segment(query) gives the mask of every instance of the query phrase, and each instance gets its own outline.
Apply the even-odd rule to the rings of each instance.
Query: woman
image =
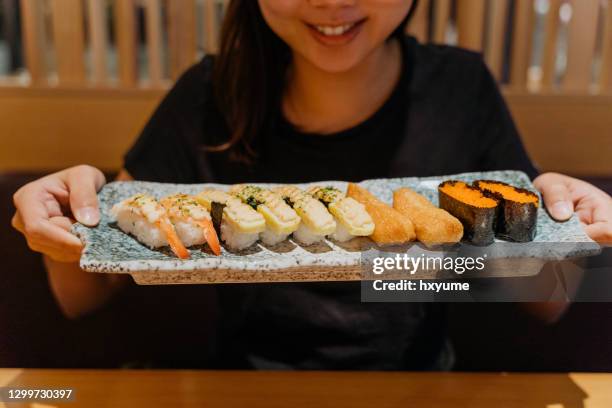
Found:
[[[533,177],[538,174],[525,152],[508,111],[493,79],[479,55],[450,47],[421,45],[402,34],[417,2],[405,0],[233,0],[229,6],[219,56],[208,57],[185,73],[161,104],[128,154],[119,178],[187,183],[204,182],[303,182],[330,179],[353,181],[378,177],[422,176],[497,169],[521,169]],[[224,367],[339,369],[450,369],[452,360],[443,331],[444,307],[438,304],[361,304],[359,283],[319,283],[315,284],[217,285],[221,316],[219,360]],[[52,288],[67,316],[78,316],[99,307],[126,284],[123,278],[82,273],[77,264],[82,244],[70,233],[71,215],[83,224],[94,225],[100,220],[95,193],[106,183],[101,172],[86,165],[58,172],[23,187],[15,195],[14,226],[24,233],[31,248],[44,254]],[[612,233],[610,196],[585,182],[557,174],[543,174],[534,181],[551,213],[562,221],[576,211],[594,240],[609,240]]]

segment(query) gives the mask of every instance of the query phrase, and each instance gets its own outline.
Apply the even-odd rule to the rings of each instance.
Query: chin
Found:
[[[309,62],[311,64],[322,71],[330,73],[341,73],[350,71],[361,64],[366,58],[368,54],[364,52],[336,53],[324,53],[324,55],[317,53],[313,55],[306,55],[305,57]]]

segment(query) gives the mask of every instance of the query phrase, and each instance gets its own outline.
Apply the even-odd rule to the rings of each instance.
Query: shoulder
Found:
[[[425,91],[429,93],[434,89],[449,90],[456,88],[478,88],[485,82],[489,82],[491,77],[481,53],[468,50],[453,46],[436,44],[421,44],[415,38],[408,36],[404,40],[408,69],[412,69],[412,76],[411,87],[414,92]]]
[[[200,106],[212,101],[212,73],[214,61],[214,56],[206,56],[197,63],[188,68],[177,80],[165,98],[174,101],[179,101],[188,106]]]

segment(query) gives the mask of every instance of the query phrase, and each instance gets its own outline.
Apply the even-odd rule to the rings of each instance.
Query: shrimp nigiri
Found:
[[[176,256],[182,259],[188,259],[190,256],[189,252],[179,237],[164,207],[154,198],[145,194],[137,194],[113,206],[111,213],[115,218],[120,229],[125,232],[135,236],[138,241],[152,248],[156,248],[169,245]]]
[[[221,250],[218,237],[213,225],[211,217],[207,209],[198,202],[194,197],[184,194],[177,194],[166,197],[161,200],[161,204],[166,210],[170,220],[174,225],[180,239],[187,246],[201,245],[206,241],[215,255],[221,255]]]

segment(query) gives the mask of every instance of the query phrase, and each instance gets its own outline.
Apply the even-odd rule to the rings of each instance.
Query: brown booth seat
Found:
[[[50,292],[40,257],[29,250],[23,238],[9,226],[13,211],[12,194],[22,185],[40,176],[33,174],[0,174],[0,327],[0,367],[88,367],[148,366],[153,360],[156,367],[207,367],[214,336],[215,302],[210,286],[131,287],[115,299],[109,307],[83,319],[71,321],[63,317]],[[456,304],[451,307],[449,327],[457,354],[457,369],[466,370],[575,371],[612,371],[612,303],[578,303],[573,305],[561,321],[551,326],[544,325],[528,317],[509,304]],[[593,180],[608,192],[612,192],[612,180]],[[607,249],[608,265],[612,254]]]

